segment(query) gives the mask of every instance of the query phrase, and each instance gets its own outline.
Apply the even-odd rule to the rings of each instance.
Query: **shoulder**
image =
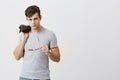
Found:
[[[55,35],[54,31],[50,30],[46,28],[44,28],[44,32],[51,36]]]

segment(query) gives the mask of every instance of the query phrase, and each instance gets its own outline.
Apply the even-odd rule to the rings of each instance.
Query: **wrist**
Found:
[[[51,52],[49,51],[45,54],[49,57],[51,54]]]

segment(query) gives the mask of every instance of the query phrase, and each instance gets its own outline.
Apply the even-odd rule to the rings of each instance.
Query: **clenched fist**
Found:
[[[47,45],[42,45],[44,46],[40,46],[40,50],[46,54],[48,57],[48,55],[50,52],[50,51]]]

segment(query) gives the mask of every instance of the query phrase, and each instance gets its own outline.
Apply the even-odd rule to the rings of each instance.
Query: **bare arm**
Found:
[[[60,60],[60,52],[58,47],[50,49],[50,53],[49,51],[48,55],[50,58],[52,60],[56,62],[59,62]]]
[[[50,57],[51,60],[57,62],[61,61],[60,60],[60,52],[58,47],[53,48],[52,47],[49,51],[48,46],[41,46],[40,48],[42,52],[43,52],[49,57]]]
[[[23,32],[23,36],[24,36],[20,43],[17,45],[13,53],[15,57],[16,60],[18,60],[24,56],[24,48],[26,40],[27,40],[28,34],[24,33]]]

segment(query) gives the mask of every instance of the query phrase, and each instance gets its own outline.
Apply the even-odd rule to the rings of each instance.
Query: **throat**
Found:
[[[31,30],[32,33],[37,33],[42,32],[43,28],[44,27],[40,26]]]

